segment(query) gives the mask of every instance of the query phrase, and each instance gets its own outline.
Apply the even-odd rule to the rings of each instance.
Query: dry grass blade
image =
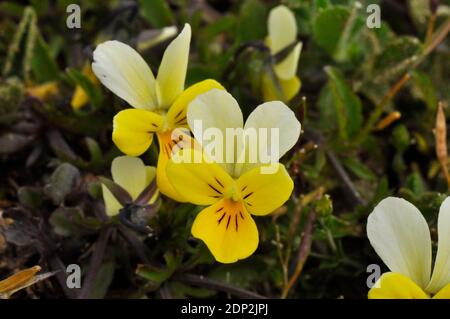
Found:
[[[43,274],[37,275],[37,273],[41,271],[41,266],[33,266],[33,267],[20,271],[9,277],[1,281],[0,282],[0,299],[7,299],[16,292],[23,289],[28,287],[36,283],[52,276],[56,273],[54,272],[48,272]]]
[[[436,146],[436,154],[442,170],[445,177],[447,181],[448,188],[450,189],[450,175],[448,171],[447,163],[448,159],[447,144],[447,137],[446,120],[442,102],[440,102],[438,106],[437,114],[436,119],[435,136]]]

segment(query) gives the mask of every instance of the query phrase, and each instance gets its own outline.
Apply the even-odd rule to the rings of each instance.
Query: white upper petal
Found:
[[[228,142],[226,129],[243,128],[243,117],[239,105],[232,95],[224,90],[213,89],[198,96],[189,104],[187,114],[187,121],[196,139],[202,146],[210,158],[222,166],[231,174],[233,175],[236,152],[233,146],[237,145],[235,139],[232,145],[231,138]],[[208,132],[216,132],[221,134],[221,141],[216,140],[213,135],[209,135]],[[225,163],[227,154],[233,154],[233,160],[229,163]],[[211,148],[215,143],[220,143],[217,149]],[[209,148],[212,152],[207,152]]]
[[[97,46],[93,54],[93,60],[92,67],[93,71],[102,84],[104,85],[115,94],[129,103],[133,107],[141,109],[153,109],[156,103],[155,79],[149,67],[142,57],[131,47],[121,42],[115,41],[107,41]]]
[[[295,41],[297,37],[297,23],[294,15],[290,9],[283,5],[279,5],[270,11],[268,21],[268,32],[269,44],[272,55],[277,53]],[[298,62],[301,50],[301,44],[297,44],[290,54],[280,63],[275,66],[275,71],[278,77],[285,79],[290,79],[296,74]]]
[[[191,28],[189,24],[186,23],[182,31],[169,45],[166,49],[159,67],[157,77],[157,94],[160,107],[169,108],[177,96],[183,92],[188,64],[189,51],[191,36]]]
[[[432,293],[436,293],[445,286],[450,283],[450,197],[447,197],[441,205],[439,213],[438,222],[438,249],[436,259],[432,276],[431,280],[426,290]]]
[[[246,143],[246,152],[256,152],[257,163],[246,163],[240,174],[251,169],[253,167],[262,163],[261,158],[261,154],[267,154],[276,162],[297,143],[301,130],[301,124],[297,119],[294,112],[281,101],[271,101],[259,105],[249,116],[245,124],[245,131],[253,130],[257,130],[258,134],[258,139],[257,143]],[[265,135],[261,134],[263,130],[266,132]],[[275,137],[278,133],[278,139]],[[247,158],[249,157],[247,153]]]
[[[425,288],[430,280],[431,264],[431,240],[428,225],[425,219],[416,207],[404,199],[392,197],[388,197],[380,202],[369,216],[367,224],[367,234],[371,244],[379,256],[392,272],[398,272],[410,278],[421,287]]]

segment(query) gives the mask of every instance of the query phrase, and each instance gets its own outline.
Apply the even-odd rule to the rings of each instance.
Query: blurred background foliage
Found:
[[[246,117],[261,102],[260,85],[261,74],[271,63],[269,52],[263,48],[269,10],[280,2],[256,0],[51,1],[25,1],[1,1],[0,6],[0,265],[0,279],[18,270],[38,264],[48,271],[62,270],[53,277],[18,293],[16,297],[62,298],[89,297],[152,298],[217,297],[366,298],[367,265],[374,263],[384,266],[369,244],[365,234],[366,218],[378,201],[389,195],[401,196],[416,204],[430,223],[434,240],[438,207],[448,191],[446,176],[447,158],[437,159],[434,130],[438,101],[445,107],[450,99],[450,42],[447,35],[450,28],[450,1],[326,0],[282,0],[295,14],[303,47],[298,74],[302,82],[301,91],[289,104],[301,121],[304,131],[298,144],[282,159],[295,181],[295,190],[290,201],[268,217],[256,219],[260,233],[260,244],[256,253],[247,259],[228,265],[216,263],[202,242],[190,237],[190,225],[201,208],[164,199],[156,216],[150,220],[151,233],[144,235],[118,221],[105,218],[98,175],[108,176],[112,159],[120,154],[111,141],[112,116],[127,105],[95,82],[83,69],[90,63],[95,46],[105,40],[116,39],[132,45],[141,53],[154,71],[169,40],[155,41],[163,27],[190,23],[193,30],[186,86],[207,78],[217,79],[237,98]],[[66,289],[65,264],[81,264],[83,273],[83,289]],[[67,5],[77,2],[81,9],[81,29],[66,28]],[[366,26],[367,6],[374,3],[381,6],[381,27],[371,29]],[[81,108],[72,108],[71,101],[76,85],[84,90],[89,103]],[[143,157],[147,164],[156,165],[155,147]]]

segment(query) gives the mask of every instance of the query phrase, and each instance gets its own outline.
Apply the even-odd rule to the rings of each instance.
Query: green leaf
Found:
[[[174,19],[169,7],[167,1],[163,0],[139,0],[142,15],[156,28],[161,28],[165,26],[171,25],[174,23]]]
[[[425,182],[424,181],[422,177],[419,172],[414,172],[407,177],[405,183],[405,187],[412,191],[414,195],[419,196],[423,194],[426,190]]]
[[[50,178],[50,182],[46,185],[44,189],[46,194],[52,199],[55,205],[59,205],[63,203],[67,195],[71,193],[77,184],[80,177],[80,173],[78,169],[74,166],[68,163],[64,163],[59,165],[53,173]]]
[[[85,234],[89,234],[94,232],[98,232],[100,228],[104,226],[103,222],[98,219],[94,217],[85,217],[80,207],[59,207],[52,213],[49,219],[50,224],[53,226],[55,233],[56,233],[62,236],[73,236]]]
[[[245,0],[242,4],[240,10],[239,15],[237,35],[239,43],[245,42],[253,40],[262,40],[267,33],[266,18],[266,7],[258,0]]]
[[[114,277],[115,265],[115,261],[109,261],[102,264],[96,276],[89,298],[94,299],[103,299],[105,296],[112,281]]]
[[[318,14],[313,23],[313,37],[316,43],[323,48],[337,61],[346,61],[351,55],[350,49],[354,49],[353,43],[363,26],[362,20],[357,18],[356,9],[352,11],[345,7],[339,6],[334,6],[323,10]]]
[[[351,88],[346,82],[341,72],[335,68],[329,66],[324,69],[328,75],[329,81],[331,88],[336,109],[336,114],[340,135],[341,137],[346,139],[355,135],[361,127],[362,121],[362,106],[359,97],[353,92]]]
[[[66,70],[69,77],[78,85],[82,88],[88,97],[90,102],[94,108],[98,108],[102,105],[103,97],[100,88],[92,83],[89,78],[84,75],[78,69],[70,68]]]
[[[33,55],[31,62],[31,67],[35,80],[40,83],[50,81],[57,80],[59,76],[59,69],[57,64],[54,58],[51,54],[49,48],[41,36],[37,36],[34,50]]]
[[[435,88],[430,77],[426,74],[419,71],[415,70],[411,72],[411,73],[414,86],[415,90],[412,90],[412,94],[422,99],[426,104],[429,110],[434,113],[436,110],[438,102],[437,93]]]
[[[20,203],[28,207],[35,209],[39,207],[40,207],[43,202],[44,197],[41,188],[35,187],[30,187],[27,186],[19,188],[18,192],[18,196]]]
[[[375,181],[377,178],[375,174],[366,166],[358,160],[350,157],[343,159],[343,162],[346,167],[354,174],[360,178],[363,179],[370,181]]]
[[[170,278],[180,264],[180,257],[176,256],[169,252],[164,253],[164,258],[166,262],[166,267],[157,267],[149,265],[139,265],[136,271],[136,273],[140,276],[157,284],[160,284]]]
[[[378,83],[385,83],[390,80],[398,80],[398,77],[402,75],[415,61],[415,57],[420,53],[421,47],[421,43],[417,38],[410,36],[404,36],[396,38],[387,45],[375,58],[372,72],[375,76],[374,78],[368,79]]]
[[[62,236],[71,236],[79,234],[81,230],[78,225],[76,225],[72,220],[77,216],[81,217],[83,214],[82,210],[78,207],[58,207],[50,216],[49,221],[52,226],[55,233]]]

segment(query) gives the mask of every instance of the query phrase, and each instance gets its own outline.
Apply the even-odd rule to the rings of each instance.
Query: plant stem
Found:
[[[294,273],[290,279],[289,279],[288,283],[284,288],[282,293],[281,298],[285,299],[288,295],[290,290],[297,281],[303,269],[305,263],[309,255],[311,247],[312,241],[312,236],[313,226],[316,219],[316,215],[314,212],[310,212],[305,226],[303,237],[298,253],[298,259]]]
[[[436,35],[429,43],[425,48],[423,52],[420,57],[416,60],[409,70],[400,78],[383,98],[381,102],[376,106],[374,110],[371,114],[365,126],[358,137],[355,141],[355,144],[359,144],[363,141],[373,128],[382,114],[386,105],[400,90],[407,83],[411,77],[409,72],[413,70],[418,67],[421,63],[445,38],[450,31],[450,20],[448,20],[444,26],[440,28]]]
[[[206,288],[225,292],[238,297],[245,299],[266,299],[266,297],[260,295],[244,289],[219,281],[211,279],[205,277],[200,275],[188,274],[177,275],[176,279],[181,282],[186,284],[190,284],[200,286]]]

